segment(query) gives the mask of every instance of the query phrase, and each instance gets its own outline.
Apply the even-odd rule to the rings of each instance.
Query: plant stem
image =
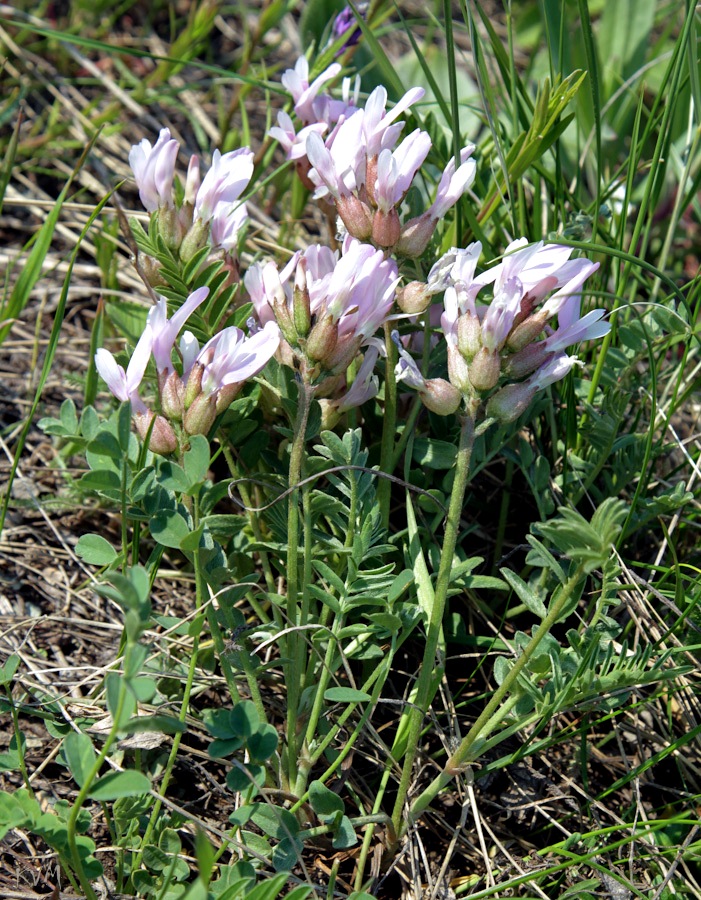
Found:
[[[297,486],[301,478],[307,422],[314,390],[312,386],[300,382],[297,412],[290,455],[288,486],[292,491],[288,500],[287,592],[286,608],[288,627],[295,629],[300,623],[300,611],[298,603],[299,581],[298,563],[299,545],[299,490]],[[287,709],[287,738],[288,770],[290,785],[294,784],[296,779],[297,733],[301,674],[299,670],[299,656],[297,648],[300,637],[299,633],[293,630],[287,637],[287,656],[290,661],[289,666]]]
[[[464,497],[468,479],[470,462],[475,434],[475,418],[479,401],[470,398],[463,418],[456,461],[456,470],[446,523],[437,582],[429,620],[425,647],[417,683],[415,704],[409,709],[409,733],[401,778],[392,818],[395,831],[399,835],[405,801],[410,785],[413,764],[417,751],[424,718],[433,698],[431,689],[436,655],[443,619]]]
[[[413,803],[410,809],[408,819],[404,824],[404,831],[427,808],[441,790],[458,774],[478,757],[480,750],[474,745],[498,726],[510,704],[509,692],[516,686],[519,675],[527,664],[543,639],[557,621],[584,575],[584,568],[580,564],[552,601],[547,614],[520,656],[516,661],[458,748],[447,761],[443,770]]]
[[[394,443],[396,431],[397,397],[396,379],[394,371],[396,362],[397,352],[391,337],[391,323],[384,323],[385,342],[387,354],[385,372],[385,400],[380,462],[380,470],[388,474],[392,474],[394,467]],[[382,524],[383,528],[388,529],[391,495],[391,482],[387,479],[380,479],[377,492]]]
[[[194,634],[185,686],[179,714],[179,720],[183,724],[186,720],[197,664],[197,659],[200,639],[205,617],[201,612],[204,601],[203,579],[200,560],[199,549],[193,552],[196,593],[195,601],[198,614],[194,621],[200,624]],[[168,788],[183,735],[180,731],[174,735],[172,747],[166,763],[159,789],[160,798],[156,800],[147,825],[139,850],[136,855],[131,869],[132,873],[138,870],[141,864],[144,850],[150,840],[159,817],[162,806],[162,799]],[[195,529],[198,524],[197,505],[196,502],[193,514]]]

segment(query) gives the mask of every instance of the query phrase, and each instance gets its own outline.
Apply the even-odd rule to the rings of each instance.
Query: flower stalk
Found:
[[[300,624],[299,591],[299,540],[300,536],[299,507],[299,484],[301,476],[306,431],[314,388],[309,384],[299,381],[298,406],[290,454],[288,486],[292,489],[288,503],[287,591],[286,609],[288,626],[294,629]],[[290,784],[294,784],[296,780],[298,710],[301,685],[298,646],[300,635],[296,630],[292,630],[287,637],[287,652],[291,670],[288,685],[287,736],[288,768]]]
[[[491,733],[503,719],[512,702],[510,693],[517,683],[518,678],[542,641],[559,619],[585,574],[584,566],[580,565],[562,587],[550,606],[548,612],[519,657],[515,662],[470,730],[457,749],[446,762],[443,770],[411,805],[408,815],[403,824],[401,833],[405,832],[416,819],[433,801],[438,794],[456,776],[462,772],[479,756],[480,750],[478,742]]]
[[[468,481],[470,462],[475,436],[475,418],[479,404],[476,398],[466,399],[466,409],[463,417],[456,463],[456,471],[450,501],[441,554],[441,559],[427,631],[426,641],[416,689],[416,700],[409,710],[409,732],[402,773],[392,818],[396,834],[400,834],[405,801],[409,790],[413,767],[424,719],[435,692],[434,666],[444,613],[465,493]]]

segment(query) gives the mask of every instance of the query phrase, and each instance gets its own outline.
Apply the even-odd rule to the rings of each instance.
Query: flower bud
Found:
[[[198,434],[207,434],[211,428],[215,420],[217,414],[216,403],[216,398],[214,394],[207,394],[200,393],[187,410],[184,416],[183,425],[186,432],[191,435]]]
[[[157,288],[168,283],[161,273],[161,263],[153,257],[145,254],[139,254],[139,261],[144,275],[151,286]]]
[[[205,245],[210,231],[209,223],[201,219],[196,219],[193,224],[184,237],[180,246],[179,255],[181,260],[186,263]]]
[[[186,383],[183,404],[185,410],[189,409],[196,397],[200,395],[202,390],[202,380],[204,372],[204,365],[196,361],[192,366]]]
[[[307,265],[305,257],[301,257],[297,265],[295,277],[295,282],[293,294],[293,320],[295,329],[300,338],[306,338],[309,333],[311,325],[310,297],[307,285],[306,274]]]
[[[387,213],[378,208],[374,214],[372,224],[372,239],[378,246],[387,248],[392,247],[396,244],[400,237],[401,227],[398,214],[396,208],[391,208]]]
[[[456,412],[462,400],[462,395],[460,391],[446,380],[441,378],[427,379],[424,388],[419,393],[423,403],[429,410],[440,415],[450,415]]]
[[[366,171],[365,186],[368,197],[371,203],[376,204],[375,185],[376,185],[378,168],[378,155],[375,155],[366,159]]]
[[[484,391],[489,390],[497,384],[501,370],[501,360],[498,352],[494,351],[490,351],[484,346],[475,356],[471,362],[469,368],[469,378],[474,388],[479,391]]]
[[[546,342],[530,343],[508,359],[506,367],[506,372],[511,379],[519,379],[533,372],[542,365],[550,354],[544,344]]]
[[[180,222],[177,211],[171,206],[161,205],[158,210],[158,232],[166,245],[171,250],[176,251],[180,245],[183,238],[184,231]]]
[[[334,319],[330,314],[324,314],[322,318],[313,326],[306,345],[306,354],[309,359],[313,361],[321,361],[326,359],[333,351],[336,346],[338,339],[338,329],[337,324]]]
[[[508,384],[495,393],[488,401],[486,409],[486,415],[497,419],[505,424],[515,421],[529,406],[537,390],[536,386],[527,383]]]
[[[231,405],[243,386],[244,382],[236,382],[236,383],[224,385],[216,392],[216,413],[221,414]]]
[[[473,391],[469,376],[469,372],[467,363],[456,346],[448,343],[447,352],[448,371],[450,383],[454,386],[464,395],[471,395]]]
[[[432,218],[427,212],[411,220],[402,228],[400,239],[395,248],[395,253],[411,258],[417,258],[422,255],[435,231],[437,220]]]
[[[271,304],[275,317],[276,321],[285,340],[292,346],[297,346],[299,338],[283,292],[282,299],[275,298]]]
[[[368,241],[372,235],[373,225],[370,211],[367,205],[353,195],[340,196],[336,202],[338,213],[349,233],[361,241]]]
[[[177,438],[171,425],[164,417],[159,415],[155,416],[151,411],[140,413],[134,416],[134,420],[137,431],[144,441],[151,430],[148,447],[151,451],[157,454],[166,456],[176,451],[178,444]],[[152,420],[153,424],[151,429]]]
[[[481,332],[481,326],[478,318],[469,312],[458,317],[457,324],[457,335],[458,347],[461,353],[468,362],[472,360],[482,347]]]
[[[543,331],[548,319],[548,315],[540,311],[533,315],[529,316],[512,330],[507,339],[506,345],[508,349],[515,352],[521,350],[534,341]]]
[[[340,419],[340,414],[338,410],[338,406],[336,402],[331,400],[322,398],[318,400],[319,405],[321,409],[321,430],[330,430],[334,428]]]
[[[358,354],[363,339],[348,333],[338,341],[334,349],[323,361],[327,371],[339,373],[345,371]]]
[[[185,389],[182,380],[176,372],[171,372],[166,379],[161,389],[160,394],[161,408],[165,416],[169,419],[175,421],[181,421],[184,409]]]
[[[431,301],[431,296],[425,283],[417,281],[413,281],[408,284],[399,291],[397,295],[397,303],[400,309],[405,313],[412,315],[420,314],[426,310]]]

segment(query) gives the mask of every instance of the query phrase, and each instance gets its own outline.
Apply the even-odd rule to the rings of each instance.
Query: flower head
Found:
[[[129,160],[143,205],[150,213],[162,207],[173,207],[172,190],[175,164],[179,147],[178,141],[172,139],[168,127],[160,131],[158,139],[153,147],[145,137],[138,145],[132,146],[129,155]]]

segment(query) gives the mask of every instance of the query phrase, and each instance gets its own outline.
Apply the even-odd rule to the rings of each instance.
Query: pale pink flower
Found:
[[[431,148],[431,141],[428,134],[417,129],[411,135],[407,136],[395,150],[383,149],[379,155],[377,165],[377,177],[375,187],[375,198],[379,209],[386,213],[399,204],[409,189],[418,170],[425,160]]]
[[[192,293],[170,319],[167,318],[167,299],[161,296],[149,312],[147,321],[152,331],[153,337],[152,350],[160,380],[165,379],[174,371],[171,359],[171,352],[178,334],[185,322],[194,311],[207,298],[210,288],[202,287]]]
[[[281,79],[283,85],[291,95],[294,101],[294,109],[299,118],[306,124],[319,121],[321,117],[318,113],[317,97],[323,85],[338,75],[342,68],[340,64],[334,63],[325,70],[310,84],[309,79],[309,63],[305,57],[300,57],[297,61],[294,68],[286,70]]]
[[[204,366],[201,387],[205,395],[213,394],[224,386],[242,383],[260,372],[276,352],[280,342],[280,334],[278,326],[273,322],[268,322],[261,330],[247,338],[243,331],[233,326],[226,328],[211,339],[202,349],[198,355],[197,362]]]
[[[129,155],[129,160],[139,192],[140,198],[147,211],[153,212],[162,206],[173,207],[172,189],[175,166],[179,145],[177,141],[172,139],[168,127],[160,131],[158,139],[153,147],[145,137],[138,145],[132,146]]]
[[[147,323],[130,359],[126,372],[122,366],[117,363],[112,353],[103,348],[96,350],[95,361],[97,371],[106,383],[111,393],[121,401],[131,403],[133,412],[137,414],[146,412],[147,408],[138,395],[138,391],[142,381],[151,354],[153,335],[150,325]]]
[[[424,89],[417,87],[410,89],[390,111],[386,112],[387,92],[383,86],[379,86],[369,95],[364,108],[363,126],[364,146],[368,158],[377,157],[382,149],[393,149],[404,126],[403,122],[395,123],[396,119],[409,108],[423,97],[425,93]]]
[[[291,160],[303,159],[307,154],[306,148],[307,140],[310,134],[315,133],[323,135],[328,127],[325,122],[316,122],[302,128],[299,132],[295,132],[295,127],[289,115],[283,111],[279,111],[277,119],[278,125],[270,129],[268,133],[272,138],[278,141],[285,151],[287,158]]]
[[[253,174],[253,152],[248,148],[241,148],[222,155],[218,149],[214,151],[211,166],[198,189],[195,201],[195,218],[208,222],[212,219],[217,204],[225,202],[231,204],[237,201],[247,186]]]

